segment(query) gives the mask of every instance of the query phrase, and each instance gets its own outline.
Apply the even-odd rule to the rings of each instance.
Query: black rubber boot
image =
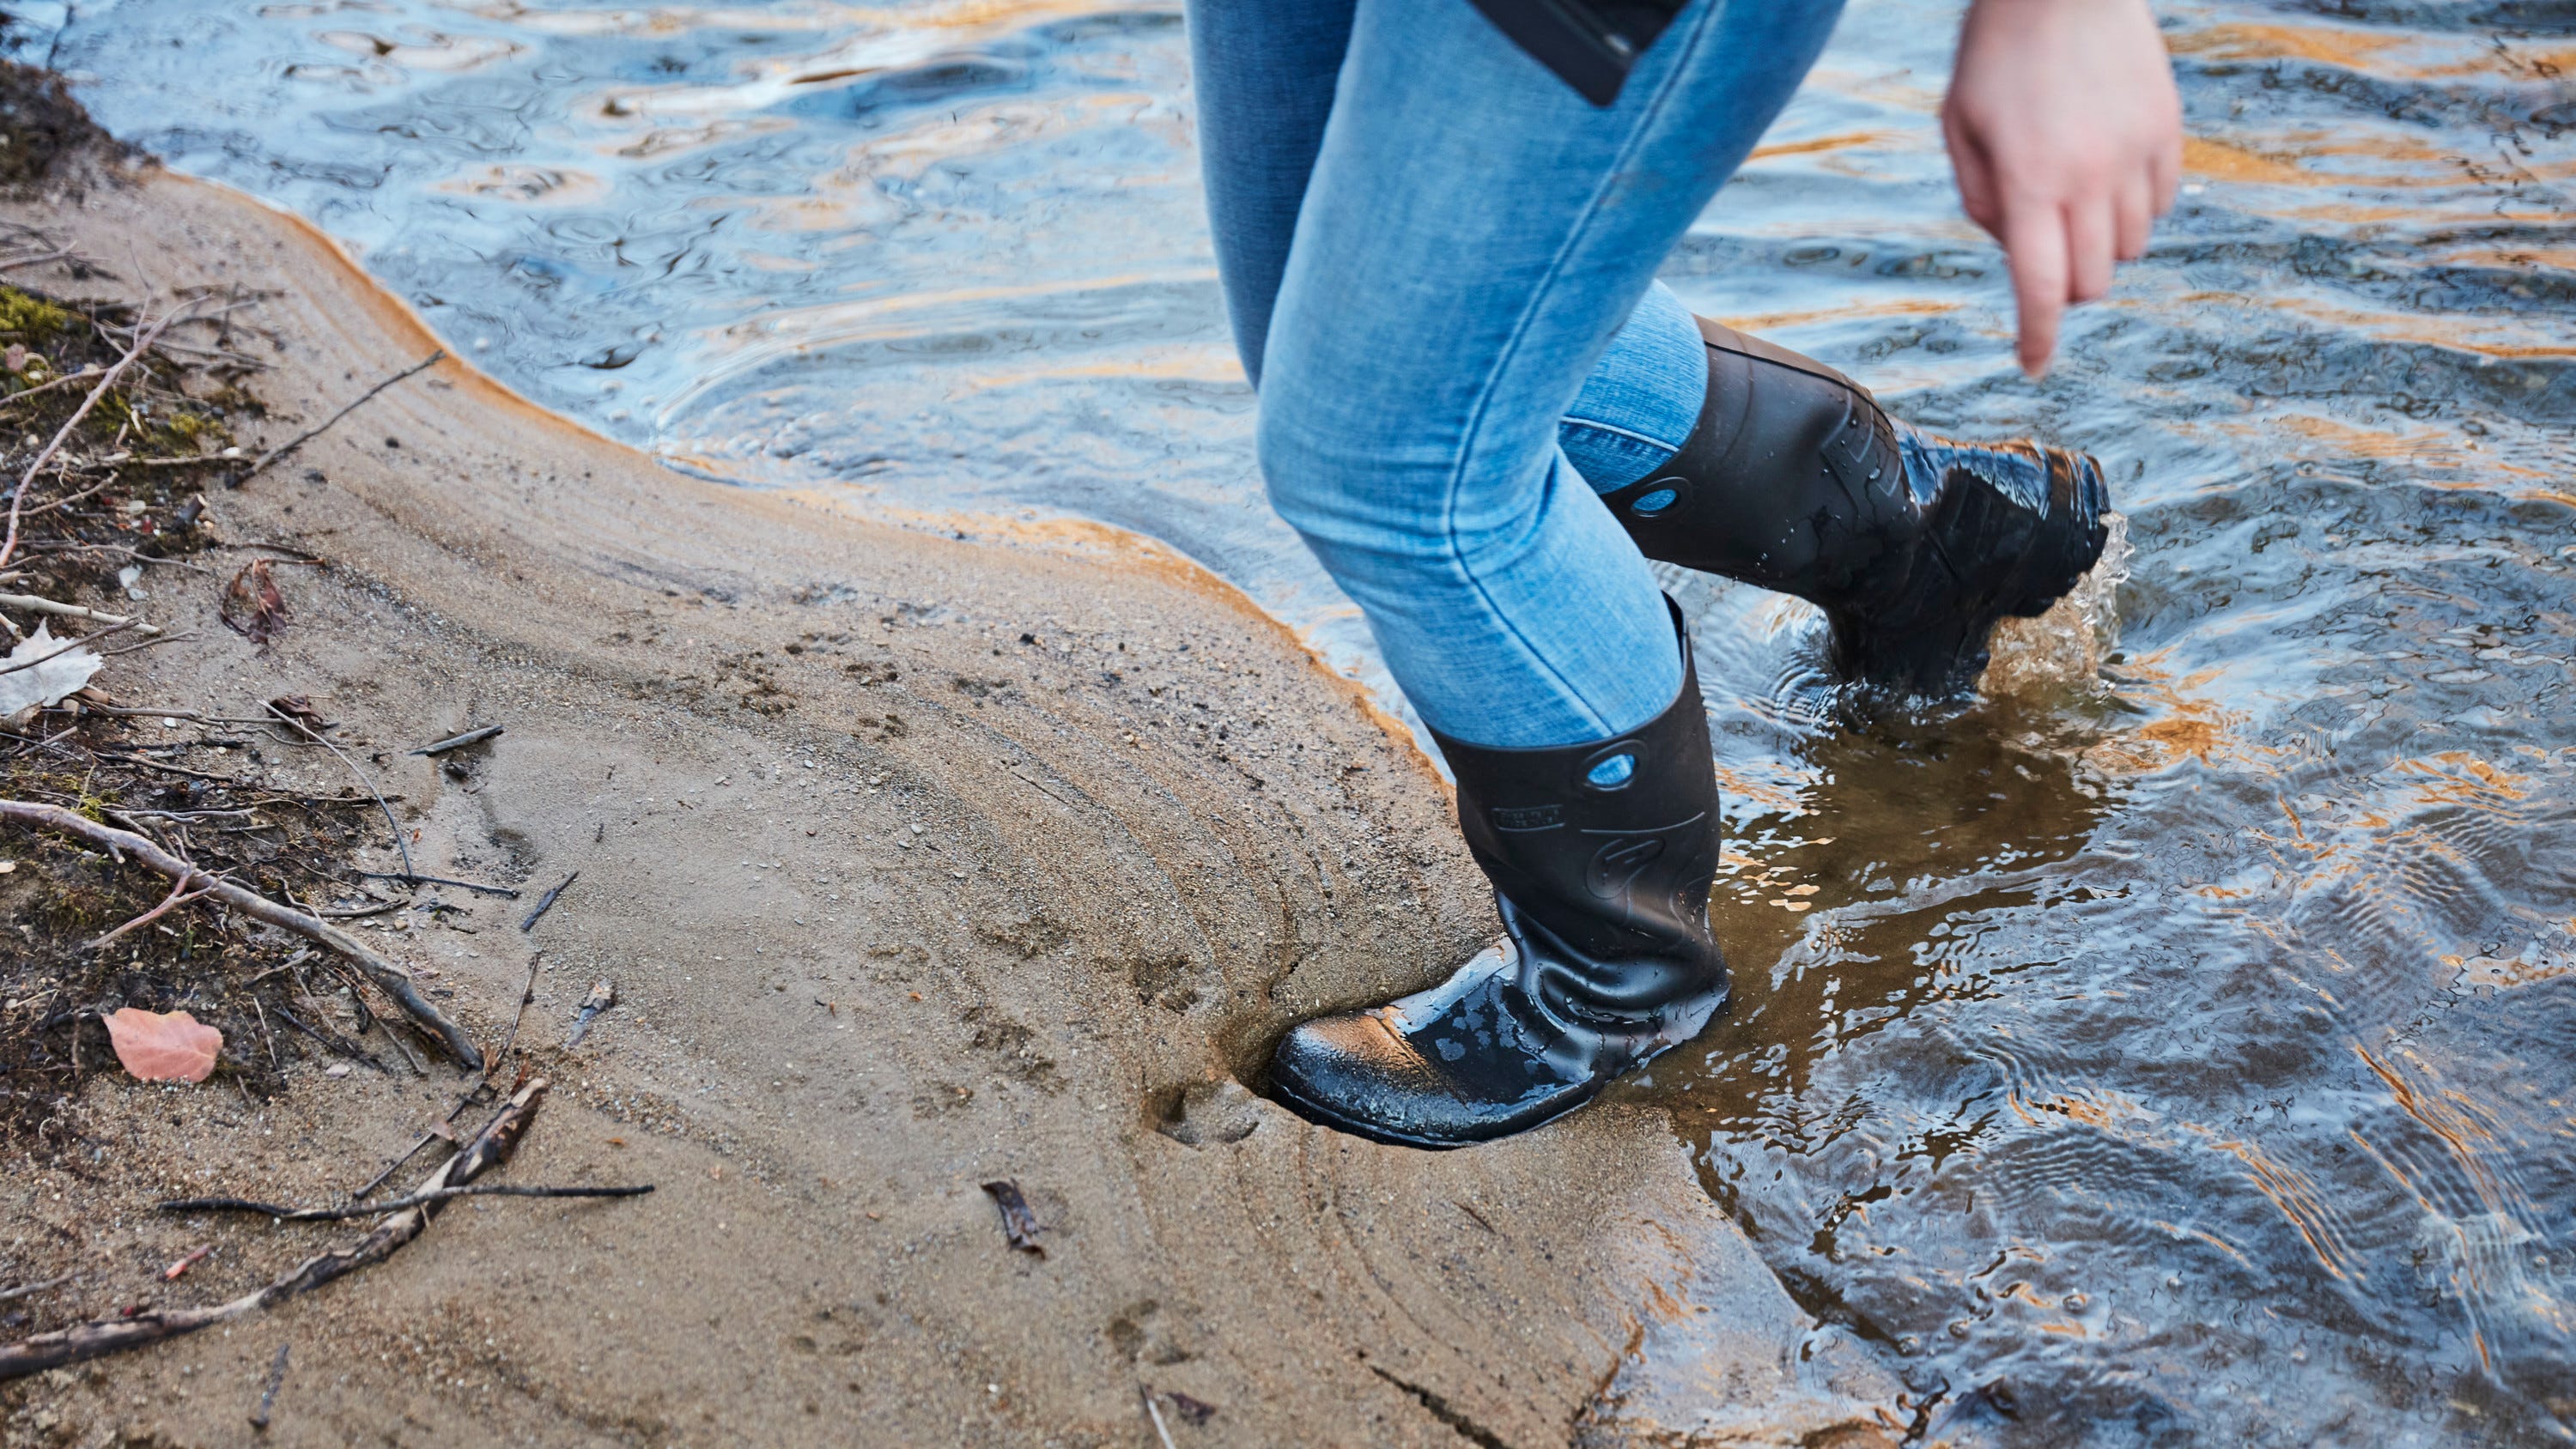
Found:
[[[1451,1148],[1522,1132],[1582,1106],[1618,1076],[1694,1036],[1728,1000],[1729,975],[1707,924],[1707,899],[1720,848],[1717,792],[1704,708],[1683,634],[1684,683],[1674,702],[1652,723],[1604,742],[1550,749],[1488,749],[1437,738],[1457,778],[1460,824],[1472,855],[1493,883],[1505,936],[1438,986],[1374,1009],[1315,1018],[1293,1028],[1274,1051],[1268,1078],[1276,1099],[1313,1121],[1375,1140],[1426,1148]]]
[[[1604,497],[1646,557],[1717,574],[1808,599],[1827,613],[1834,668],[1846,680],[1911,694],[1950,696],[1969,691],[1988,661],[1987,636],[2003,615],[2036,616],[2069,591],[2098,559],[2107,538],[2107,492],[2098,464],[2090,456],[2030,443],[1963,445],[1896,424],[1865,389],[1824,364],[1702,318],[1710,379],[1700,419],[1679,452],[1654,474]]]

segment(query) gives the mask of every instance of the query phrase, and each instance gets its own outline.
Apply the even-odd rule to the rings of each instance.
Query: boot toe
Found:
[[[1299,1024],[1278,1043],[1269,1066],[1269,1081],[1274,1097],[1311,1121],[1377,1140],[1416,1146],[1453,1146],[1491,1134],[1478,1131],[1480,1114],[1456,1094],[1450,1081],[1377,1011],[1330,1015]]]

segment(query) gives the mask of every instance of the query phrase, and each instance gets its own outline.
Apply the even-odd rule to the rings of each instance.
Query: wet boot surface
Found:
[[[1894,694],[1940,698],[1965,694],[1988,662],[1987,638],[2001,617],[2036,617],[2071,589],[2103,552],[2109,498],[2098,464],[2090,456],[2023,441],[1984,445],[1955,442],[1894,422],[1868,391],[1825,364],[1702,319],[1711,376],[1699,423],[1675,456],[1651,475],[1604,497],[1647,557],[1785,592],[1820,605],[1828,615],[1835,672],[1849,683]]]
[[[1458,779],[1460,822],[1472,855],[1493,883],[1506,935],[1440,985],[1374,1009],[1328,1015],[1297,1025],[1277,1047],[1268,1076],[1275,1097],[1311,1120],[1374,1140],[1428,1148],[1454,1147],[1522,1132],[1590,1102],[1611,1080],[1695,1035],[1726,1002],[1729,977],[1707,923],[1707,896],[1718,857],[1718,804],[1704,708],[1677,608],[1685,670],[1682,688],[1663,713],[1640,729],[1602,741],[1548,749],[1490,749],[1439,739]]]

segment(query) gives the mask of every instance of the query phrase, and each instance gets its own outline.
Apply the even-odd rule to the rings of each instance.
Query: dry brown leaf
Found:
[[[269,560],[259,560],[246,565],[231,582],[221,603],[219,615],[223,622],[256,644],[264,644],[281,628],[289,616],[289,611],[274,581]]]
[[[127,1006],[105,1018],[115,1055],[129,1074],[141,1080],[199,1082],[211,1074],[224,1039],[219,1029],[199,1023],[186,1011],[164,1014]]]

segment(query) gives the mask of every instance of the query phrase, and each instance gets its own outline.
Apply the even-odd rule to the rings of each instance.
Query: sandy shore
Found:
[[[1175,1444],[1866,1443],[1897,1407],[1889,1380],[1839,1349],[1801,1356],[1811,1327],[1707,1197],[1658,1113],[1612,1105],[1492,1148],[1431,1156],[1318,1131],[1234,1085],[1293,1016],[1419,984],[1475,946],[1492,922],[1435,774],[1356,694],[1229,588],[1150,546],[1085,530],[963,541],[865,524],[817,500],[691,481],[534,409],[453,360],[387,393],[277,470],[209,501],[221,537],[309,548],[330,567],[281,570],[294,624],[263,653],[214,623],[219,580],[156,575],[152,608],[201,642],[122,658],[99,683],[131,702],[232,706],[302,692],[369,745],[425,872],[576,885],[528,937],[517,904],[481,901],[443,927],[383,937],[484,1040],[504,1031],[533,945],[547,952],[525,1031],[560,1087],[507,1176],[522,1182],[654,1182],[642,1200],[462,1204],[395,1260],[235,1328],[40,1377],[0,1397],[8,1443],[237,1445],[276,1346],[294,1346],[269,1443],[1155,1444],[1140,1387],[1215,1408],[1199,1422],[1162,1401]],[[452,1076],[327,1078],[314,1063],[276,1100],[91,1078],[95,1151],[11,1163],[0,1231],[11,1272],[96,1268],[84,1314],[199,1240],[219,1251],[160,1301],[204,1301],[255,1285],[345,1229],[161,1220],[141,1209],[171,1187],[321,1199],[356,1185],[454,1099]],[[262,299],[239,316],[272,336],[259,441],[278,441],[438,344],[308,228],[225,191],[153,173],[0,213],[49,228],[136,284],[236,286]],[[983,1181],[1015,1179],[1045,1225],[1043,1258],[1008,1248]],[[457,774],[401,750],[486,722],[508,733]],[[560,1046],[582,994],[606,977],[619,998],[578,1050]]]

